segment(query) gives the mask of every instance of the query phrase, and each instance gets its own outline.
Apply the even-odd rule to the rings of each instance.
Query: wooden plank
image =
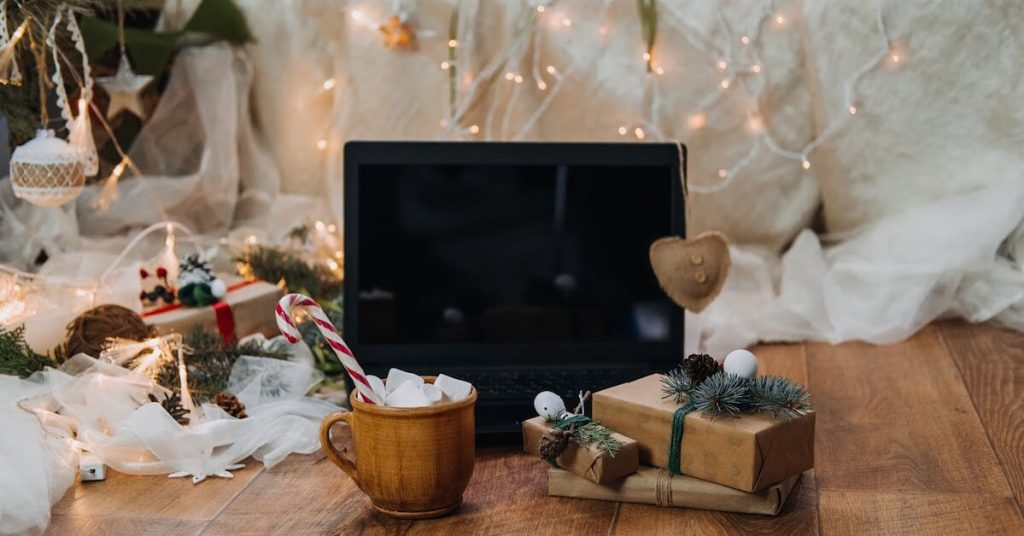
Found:
[[[941,335],[957,365],[975,408],[1017,501],[1018,507],[1024,504],[1024,334],[998,327],[957,322],[938,325]]]
[[[246,467],[233,472],[235,478],[227,479],[212,477],[199,484],[193,484],[190,478],[171,479],[165,476],[146,476],[128,475],[108,469],[107,480],[83,483],[77,482],[52,509],[52,513],[76,516],[100,517],[109,515],[150,519],[211,520],[241,492],[262,470],[262,464],[251,459],[245,461]]]
[[[805,348],[803,344],[774,344],[772,345],[762,345],[751,348],[752,352],[758,357],[759,375],[774,375],[788,378],[803,385],[807,385],[807,369]]]
[[[995,535],[1024,534],[1024,525],[1012,498],[977,495],[943,494],[899,492],[882,493],[857,491],[821,490],[821,521],[824,534],[857,536],[865,534],[885,535],[889,534],[942,535],[964,534],[977,535],[988,534]]]
[[[78,536],[117,536],[129,534],[139,536],[160,536],[171,534],[178,536],[198,535],[207,522],[194,520],[149,519],[134,517],[125,517],[56,515],[52,517],[51,522],[45,534],[54,536],[72,534]]]
[[[265,471],[246,488],[206,529],[203,534],[252,534],[271,535],[314,534],[402,534],[411,522],[396,520],[374,513],[369,501],[348,477],[321,454],[307,456],[294,454],[274,468]]]
[[[611,525],[618,503],[549,497],[547,493],[547,464],[538,458],[511,449],[488,449],[478,453],[474,476],[465,494],[463,507],[454,516],[433,520],[416,521],[407,534],[412,535],[527,534],[531,536],[579,534],[605,534]]]

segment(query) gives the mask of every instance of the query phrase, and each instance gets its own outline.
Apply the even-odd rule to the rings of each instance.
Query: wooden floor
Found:
[[[1000,328],[949,323],[930,326],[909,341],[891,346],[806,344],[765,346],[757,350],[766,372],[785,375],[811,386],[817,413],[816,468],[806,473],[782,513],[776,518],[547,497],[545,463],[512,450],[481,451],[461,513],[444,519],[418,522],[395,521],[372,512],[366,499],[346,476],[321,456],[294,456],[268,472],[252,461],[231,480],[211,479],[195,487],[185,479],[112,475],[105,482],[75,485],[55,507],[50,534],[528,534],[532,536],[582,534],[728,534],[751,533],[804,534],[1024,534],[1024,336]]]

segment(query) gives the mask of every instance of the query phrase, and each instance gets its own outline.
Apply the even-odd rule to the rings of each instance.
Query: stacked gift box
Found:
[[[597,392],[593,396],[593,421],[609,429],[622,446],[610,454],[596,445],[571,441],[553,462],[548,481],[549,495],[769,515],[778,514],[802,472],[812,468],[815,416],[803,388],[783,379],[771,377],[754,378],[756,369],[745,377],[724,371],[720,368],[692,383],[680,370],[668,375],[655,374]],[[559,428],[559,418],[541,417],[523,422],[524,450],[539,455],[544,438]]]

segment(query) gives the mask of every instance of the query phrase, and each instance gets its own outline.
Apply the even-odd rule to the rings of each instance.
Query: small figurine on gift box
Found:
[[[220,300],[226,293],[227,289],[224,281],[214,276],[213,272],[208,263],[199,254],[193,254],[184,258],[179,265],[178,286],[178,300],[187,307],[200,307],[210,305]]]

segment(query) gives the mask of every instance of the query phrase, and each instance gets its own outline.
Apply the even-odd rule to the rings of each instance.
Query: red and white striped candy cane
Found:
[[[302,339],[301,334],[291,316],[293,311],[304,310],[309,314],[318,327],[320,331],[339,359],[352,379],[358,394],[362,401],[372,404],[383,405],[383,402],[370,386],[363,370],[356,360],[352,352],[318,303],[313,299],[301,294],[288,294],[279,301],[276,307],[277,324],[280,331],[290,343],[295,343]]]

